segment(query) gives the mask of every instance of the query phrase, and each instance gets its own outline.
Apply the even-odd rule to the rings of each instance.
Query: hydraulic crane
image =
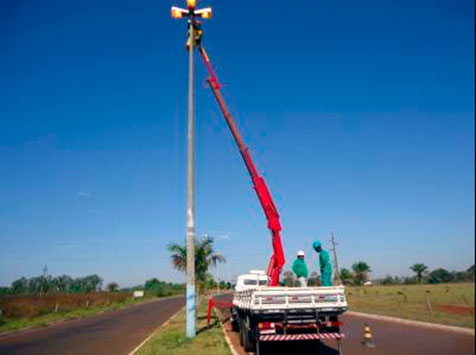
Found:
[[[262,176],[260,176],[240,133],[228,109],[221,93],[221,86],[217,76],[212,67],[208,56],[198,36],[196,44],[209,74],[207,81],[212,91],[219,106],[236,143],[251,178],[255,190],[268,222],[268,227],[271,232],[273,252],[268,266],[267,273],[270,280],[269,286],[278,286],[280,273],[285,262],[284,253],[280,234],[281,230],[280,217],[267,186]]]

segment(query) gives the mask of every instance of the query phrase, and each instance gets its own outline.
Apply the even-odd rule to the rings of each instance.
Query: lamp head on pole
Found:
[[[176,6],[172,6],[171,11],[171,17],[177,19],[187,17],[197,17],[205,19],[208,19],[212,17],[212,8],[208,7],[200,9],[196,9],[196,0],[187,0],[187,9],[181,8]]]

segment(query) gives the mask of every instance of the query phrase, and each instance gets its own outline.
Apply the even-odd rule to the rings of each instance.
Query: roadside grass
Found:
[[[475,316],[474,312],[475,298],[475,283],[463,283],[465,284],[407,285],[375,286],[360,287],[352,286],[345,287],[350,310],[360,312],[392,316],[402,318],[434,323],[471,328],[475,328]]]
[[[163,355],[167,354],[182,355],[205,355],[209,354],[218,355],[229,355],[231,352],[224,338],[219,321],[214,322],[208,330],[207,327],[206,317],[207,311],[207,301],[203,300],[197,310],[197,337],[188,340],[185,336],[185,310],[181,310],[175,318],[168,324],[164,327],[158,330],[147,343],[142,346],[136,354],[139,355]]]
[[[152,299],[150,298],[144,298],[140,299],[127,299],[123,301],[110,303],[109,305],[95,305],[88,307],[78,308],[66,311],[53,312],[34,317],[9,318],[3,317],[0,320],[0,335],[7,332],[30,328],[44,327],[53,323],[69,320],[85,318],[91,316],[101,313],[113,311],[137,304],[149,301]]]

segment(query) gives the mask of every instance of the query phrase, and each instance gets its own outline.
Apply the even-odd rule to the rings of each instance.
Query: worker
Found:
[[[296,275],[299,287],[307,287],[307,283],[306,279],[308,275],[308,270],[306,265],[304,261],[305,253],[301,250],[300,249],[297,253],[297,257],[292,266],[292,269]]]
[[[329,253],[325,250],[322,249],[321,241],[313,241],[313,247],[316,252],[319,253],[319,261],[321,276],[321,280],[322,286],[332,286],[332,265],[330,261]]]

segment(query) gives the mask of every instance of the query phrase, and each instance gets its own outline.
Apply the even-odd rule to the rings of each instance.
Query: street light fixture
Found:
[[[212,17],[212,11],[211,7],[196,10],[196,0],[187,0],[187,9],[172,6],[171,11],[171,16],[176,19],[188,17],[188,29],[189,35],[186,48],[189,52],[189,77],[188,100],[188,117],[187,140],[187,206],[186,210],[187,218],[186,234],[187,254],[187,263],[186,312],[186,334],[187,338],[193,338],[196,334],[196,305],[195,282],[195,175],[195,146],[195,125],[194,102],[194,69],[193,50],[200,41],[201,31],[200,24],[195,18],[202,18],[207,19]]]

